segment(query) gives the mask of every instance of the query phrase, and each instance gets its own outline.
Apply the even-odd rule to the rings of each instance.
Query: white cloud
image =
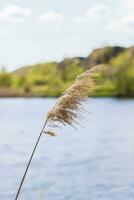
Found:
[[[122,33],[125,32],[130,32],[134,31],[134,15],[130,15],[132,16],[125,17],[121,19],[115,20],[110,23],[107,28],[109,30],[117,31]]]
[[[31,16],[32,15],[32,11],[30,9],[21,7],[16,5],[8,5],[6,8],[1,11],[0,12],[0,21],[5,21],[13,23],[21,22],[25,20],[26,18]]]
[[[125,28],[131,30],[129,29],[134,29],[134,14],[133,16],[129,16],[123,19],[122,22],[122,26]]]
[[[116,20],[117,21],[114,20],[110,22],[107,27],[107,30],[114,31],[120,31],[121,29],[121,24]]]
[[[109,7],[105,5],[101,4],[97,4],[87,10],[83,16],[78,16],[73,19],[74,22],[79,23],[86,23],[93,19],[97,20],[100,19],[105,20],[105,19],[110,17],[111,15],[111,11]]]
[[[111,13],[110,9],[108,9],[110,8],[105,5],[101,4],[98,4],[94,6],[87,11],[86,14],[87,17],[100,18],[109,17]]]
[[[116,7],[116,16],[113,16],[112,20],[111,21],[107,27],[107,29],[113,31],[118,32],[122,34],[133,34],[134,28],[134,11],[133,13],[134,7],[134,0],[119,0],[118,7],[117,9]],[[118,14],[118,10],[120,11]]]
[[[43,15],[39,18],[39,21],[45,23],[62,23],[64,20],[63,16],[61,14],[54,12],[49,12]]]

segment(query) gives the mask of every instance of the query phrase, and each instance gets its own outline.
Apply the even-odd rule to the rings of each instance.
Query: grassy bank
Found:
[[[92,52],[88,57],[83,57],[69,58],[65,59],[61,62],[42,63],[34,65],[23,67],[11,73],[7,73],[5,70],[1,70],[0,75],[0,97],[15,97],[21,96],[32,97],[47,97],[45,96],[54,97],[59,96],[74,80],[77,75],[97,64],[104,64],[105,66],[99,77],[96,77],[97,82],[99,83],[93,95],[94,96],[109,96],[130,97],[134,97],[134,47],[127,48],[115,47],[107,47],[105,48],[97,49]]]

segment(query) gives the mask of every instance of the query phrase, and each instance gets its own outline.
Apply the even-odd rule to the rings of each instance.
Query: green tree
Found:
[[[4,72],[1,72],[0,75],[0,86],[3,87],[10,87],[12,84],[12,79],[10,75]]]

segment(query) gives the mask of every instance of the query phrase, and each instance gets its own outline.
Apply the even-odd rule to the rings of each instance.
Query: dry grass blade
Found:
[[[59,99],[55,105],[49,113],[48,111],[47,119],[48,125],[52,127],[56,127],[60,125],[60,124],[64,125],[68,125],[66,124],[73,126],[73,122],[77,122],[77,118],[81,109],[81,101],[86,100],[89,95],[91,94],[95,87],[95,83],[93,78],[92,75],[99,70],[99,66],[97,66],[87,71],[86,71],[77,77],[75,81],[64,93]]]
[[[53,132],[51,131],[44,131],[44,133],[54,137],[55,136],[57,135]]]

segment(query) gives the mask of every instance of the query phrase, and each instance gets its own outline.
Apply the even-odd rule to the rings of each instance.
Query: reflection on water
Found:
[[[43,137],[35,156],[20,197],[21,200],[88,200],[133,200],[134,194],[134,100],[100,99],[91,99],[85,106],[92,114],[85,114],[86,120],[82,122],[83,127],[76,131],[68,127],[58,130],[58,137]],[[5,200],[12,200],[14,196],[28,160],[32,149],[37,137],[44,122],[45,114],[55,101],[54,99],[1,99],[0,102],[0,199]]]

